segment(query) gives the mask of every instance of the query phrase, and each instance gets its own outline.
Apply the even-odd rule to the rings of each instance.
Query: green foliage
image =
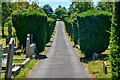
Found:
[[[72,39],[73,37],[73,29],[72,22],[73,22],[71,18],[67,17],[66,16],[64,20],[65,24],[66,30],[69,36],[71,36]]]
[[[120,2],[116,2],[115,5],[115,12],[114,10],[115,14],[113,14],[112,23],[111,30],[110,45],[111,49],[110,54],[111,52],[111,57],[110,57],[112,68],[112,79],[115,80],[119,80],[120,78],[120,19],[119,21],[120,17],[120,5],[119,7],[120,3]]]
[[[46,41],[46,32],[47,18],[46,14],[38,11],[37,10],[29,9],[25,9],[23,10],[19,10],[14,12],[12,16],[12,21],[13,25],[15,28],[17,37],[20,42],[20,44],[23,44],[25,48],[26,42],[27,33],[28,34],[33,34],[33,42],[37,43],[36,44],[37,49],[38,53],[39,53],[44,50],[45,45]]]
[[[50,14],[50,17],[56,20],[57,19],[57,15],[55,14]]]
[[[85,12],[78,15],[77,19],[78,21],[79,29],[80,47],[81,51],[85,53],[86,57],[88,57],[92,56],[92,54],[96,52],[97,53],[101,53],[105,51],[108,47],[109,43],[109,38],[110,34],[107,32],[110,30],[111,24],[111,19],[110,21],[112,14],[107,12],[95,10],[91,10],[86,12]]]
[[[53,10],[52,7],[48,4],[44,5],[43,8],[44,12],[49,16],[52,12],[53,14]]]
[[[69,8],[68,11],[70,13],[76,13],[74,12],[79,13],[86,12],[87,11],[94,8],[93,3],[94,2],[72,2],[72,3]]]
[[[69,17],[68,14],[62,14],[62,20],[66,19],[65,18],[65,17]]]
[[[112,13],[113,12],[113,8],[114,2],[98,2],[98,5],[95,7],[99,10],[107,11]]]
[[[48,20],[46,30],[47,35],[46,39],[46,43],[48,43],[50,40],[52,34],[54,30],[56,20],[55,22],[55,19],[51,18],[48,18]]]
[[[79,36],[78,38],[79,34],[78,35],[79,30],[77,21],[76,18],[73,22],[73,33],[74,43],[77,44],[78,42],[78,40]]]
[[[65,8],[63,6],[63,9],[60,5],[59,7],[55,9],[55,14],[56,14],[58,19],[61,19],[62,18],[62,14],[66,14],[67,12]]]

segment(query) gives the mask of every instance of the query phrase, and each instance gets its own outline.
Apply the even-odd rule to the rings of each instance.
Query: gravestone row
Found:
[[[11,38],[9,44],[6,48],[6,50],[7,54],[1,53],[1,56],[6,56],[2,59],[4,60],[0,60],[2,62],[2,66],[5,67],[6,70],[5,77],[7,79],[11,78],[13,65],[13,58],[15,46],[14,44],[14,40],[15,39]],[[27,39],[26,42],[27,40],[26,45],[26,58],[33,58],[35,55],[35,51],[36,45],[34,43],[30,44],[30,38],[31,40],[30,34],[27,35]],[[2,44],[0,44],[1,48],[0,49],[3,53],[2,48]],[[1,66],[0,68],[1,70]],[[0,63],[0,65],[1,65],[1,64]]]

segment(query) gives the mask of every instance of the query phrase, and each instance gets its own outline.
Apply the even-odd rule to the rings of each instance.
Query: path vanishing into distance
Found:
[[[64,24],[61,22],[63,21],[57,21],[56,23],[57,27],[56,25],[56,31],[53,42],[51,47],[49,47],[48,52],[47,50],[45,54],[48,58],[40,60],[41,61],[38,61],[34,68],[29,72],[28,77],[29,78],[90,78],[90,77],[88,73],[80,62],[78,57],[76,53],[75,52],[75,51],[67,38],[66,33],[65,35]]]

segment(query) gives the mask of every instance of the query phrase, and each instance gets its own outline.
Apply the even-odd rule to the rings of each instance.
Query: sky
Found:
[[[72,3],[72,0],[38,0],[39,4],[39,6],[43,7],[45,4],[49,4],[52,8],[54,11],[60,4],[62,7],[66,7],[66,9],[68,9],[70,4]],[[95,6],[97,4],[98,0],[93,0]]]

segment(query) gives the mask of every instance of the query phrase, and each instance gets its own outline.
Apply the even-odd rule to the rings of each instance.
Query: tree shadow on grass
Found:
[[[109,55],[107,54],[98,54],[98,59],[95,59],[98,60],[105,61],[109,59]],[[87,57],[80,57],[80,62],[87,63],[91,61],[93,61],[93,57],[85,58]],[[94,60],[94,61],[95,61],[96,60]]]

